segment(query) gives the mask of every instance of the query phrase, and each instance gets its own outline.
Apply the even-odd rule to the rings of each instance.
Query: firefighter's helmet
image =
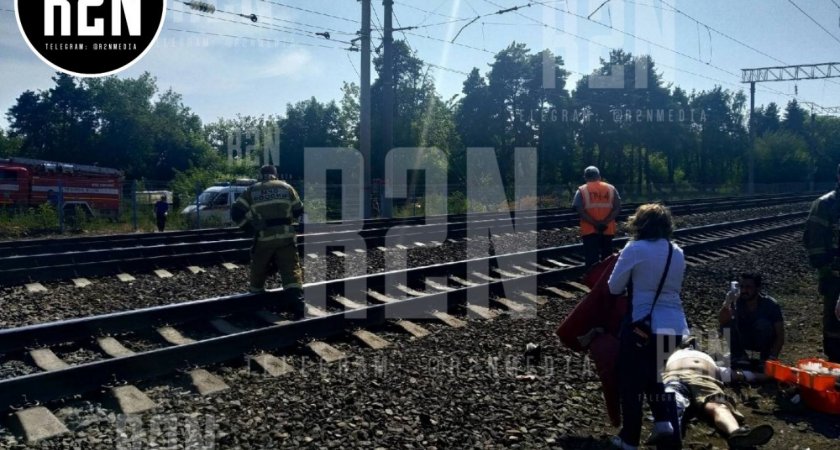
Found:
[[[273,165],[263,165],[260,170],[261,175],[270,175],[277,176],[278,173],[276,167]]]

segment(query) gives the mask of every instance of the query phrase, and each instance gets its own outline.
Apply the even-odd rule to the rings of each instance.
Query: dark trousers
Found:
[[[766,319],[756,319],[750,326],[742,328],[738,326],[724,327],[724,335],[729,334],[730,351],[731,357],[736,360],[747,358],[746,350],[755,351],[760,353],[760,360],[762,363],[767,360],[776,337],[774,326],[772,322]]]
[[[582,236],[582,241],[584,250],[584,254],[587,267],[590,267],[611,255],[613,251],[612,242],[614,236],[595,233]]]
[[[156,220],[158,231],[163,232],[165,228],[166,220],[166,215],[156,215]]]
[[[840,294],[840,278],[830,275],[820,280],[819,285],[819,290],[823,297],[823,350],[830,362],[840,363],[840,320],[838,320],[834,312],[836,303]]]
[[[622,419],[622,427],[619,435],[626,444],[639,446],[643,414],[643,400],[646,399],[656,422],[671,422],[675,432],[674,442],[666,448],[679,448],[681,444],[679,419],[677,415],[676,401],[673,393],[667,393],[659,375],[664,367],[667,359],[681,341],[681,336],[653,335],[650,345],[640,349],[635,345],[629,326],[624,326],[621,335],[621,349],[619,357],[620,391]]]

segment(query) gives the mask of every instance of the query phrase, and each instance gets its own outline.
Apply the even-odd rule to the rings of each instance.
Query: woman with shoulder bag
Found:
[[[669,210],[661,204],[646,204],[639,207],[627,223],[633,237],[623,249],[608,282],[611,294],[620,295],[631,285],[631,307],[622,327],[618,368],[620,380],[622,423],[621,432],[611,440],[617,448],[634,449],[639,446],[642,423],[642,397],[646,397],[655,421],[652,434],[646,444],[655,444],[661,448],[680,448],[681,435],[676,415],[676,405],[672,395],[666,396],[660,374],[669,356],[689,332],[680,296],[685,268],[684,251],[670,241],[673,231],[673,220]]]

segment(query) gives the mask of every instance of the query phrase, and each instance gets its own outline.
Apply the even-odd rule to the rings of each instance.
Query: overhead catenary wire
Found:
[[[261,0],[261,1],[283,7],[300,11],[304,12],[334,19],[348,22],[356,24],[360,23],[359,21],[343,17],[321,12],[308,9],[280,2],[273,0]]]
[[[742,46],[782,64],[788,65],[788,63],[777,58],[742,41],[732,36],[701,21],[679,9],[665,0],[660,0],[662,4],[668,6],[673,11],[695,22],[699,25],[703,25],[708,29]],[[649,7],[654,5],[645,5]]]
[[[820,28],[824,31],[836,41],[840,44],[840,39],[828,30],[821,24],[817,21],[792,0],[788,0],[791,4]]]
[[[361,75],[355,64],[350,56],[350,54],[349,52],[345,54],[348,60],[357,76],[357,77],[361,77]]]
[[[217,12],[249,18],[256,17],[256,14],[247,15],[245,14],[221,10],[217,8],[212,4],[206,2],[194,0],[187,1],[179,0],[180,2],[192,8],[201,12]],[[356,33],[339,30],[321,26],[319,25],[313,25],[302,22],[279,18],[271,16],[260,15],[259,18],[298,25],[324,31],[329,31],[338,34],[355,36]],[[303,30],[301,30],[308,33],[311,31]]]
[[[688,19],[696,22],[697,24],[705,26],[709,30],[710,48],[711,53],[711,31],[712,31],[754,52],[777,62],[783,65],[790,65],[790,63],[780,59],[748,44],[708,24],[701,21],[684,11],[677,8],[667,0],[658,0],[664,5],[668,7],[672,11],[683,16]],[[640,3],[634,0],[624,0],[625,2],[657,8],[657,5],[652,5]],[[840,83],[833,80],[829,80],[830,83],[840,85]],[[835,0],[830,0],[836,4]]]
[[[578,14],[563,10],[547,4],[541,3],[545,6],[565,14],[571,15],[579,18],[616,31],[667,51],[703,64],[735,77],[741,78],[739,75],[729,70],[711,63],[703,61],[685,53],[662,45],[628,32],[587,18]],[[515,13],[519,16],[546,27],[588,42],[606,49],[611,50],[612,48],[587,38],[557,27],[546,24],[543,22],[518,12]],[[499,7],[499,4],[490,0],[482,0],[494,6]],[[781,95],[788,95],[784,93],[771,88],[766,88]]]
[[[324,45],[322,44],[314,44],[288,41],[270,38],[261,38],[246,36],[231,34],[219,33],[195,30],[190,30],[168,27],[167,30],[192,34],[197,34],[246,40],[261,41],[284,44],[295,46],[302,46],[324,48],[338,50],[347,50],[341,47]]]
[[[180,2],[194,10],[199,12],[211,14],[215,13],[219,13],[231,15],[249,19],[252,23],[256,24],[260,18],[255,14],[246,14],[217,9],[214,5],[205,2],[195,1],[185,1],[181,0]],[[288,33],[295,34],[314,39],[320,40],[319,35],[333,41],[353,45],[348,41],[333,39],[329,37],[329,33],[320,33],[304,29],[279,25],[273,25],[279,31],[289,30]],[[294,23],[294,22],[281,19],[281,21]],[[171,9],[167,8],[171,11],[186,12]],[[351,34],[337,31],[338,33]],[[267,18],[274,19],[272,16]]]
[[[420,8],[405,2],[395,0],[394,4],[398,4],[414,10],[426,13],[432,15],[449,19],[453,19],[470,20],[472,17],[466,18],[458,18],[439,13],[434,11],[430,11],[425,9]]]
[[[322,40],[316,36],[284,30],[269,26],[261,25],[256,23],[239,21],[224,18],[212,15],[198,13],[198,12],[186,10],[180,10],[169,8],[166,9],[172,12],[176,12],[221,21],[245,26],[249,26],[262,29],[297,35],[301,35],[308,38],[319,40]],[[341,48],[322,44],[321,47],[330,48]],[[329,41],[331,42],[350,43],[347,42],[336,40]],[[315,47],[319,45],[311,44]]]
[[[457,42],[450,42],[443,39],[414,32],[406,31],[405,34],[439,42],[489,54],[496,54],[485,48],[481,48]],[[669,66],[657,62],[659,66],[683,73],[717,82],[718,83],[735,87],[742,87],[737,83],[729,82],[719,79],[695,73],[687,70]],[[601,44],[583,37],[568,33],[574,36],[592,43],[607,49],[611,49],[611,47]],[[533,26],[547,27],[548,25],[523,15],[523,17],[530,19],[537,22]],[[761,89],[764,92],[782,95],[789,95],[779,91],[773,91]],[[566,68],[567,71],[583,76],[589,75],[572,70]],[[437,13],[432,14],[448,18],[452,17]],[[496,25],[496,23],[490,22],[486,22],[487,25]],[[726,72],[732,75],[736,75],[731,72]],[[488,14],[493,16],[496,12]],[[512,25],[523,25],[521,24],[509,24]],[[494,6],[500,7],[496,3]],[[497,24],[500,25],[509,25],[507,24]],[[432,12],[423,10],[423,12]],[[700,62],[705,64],[705,62],[701,61]]]

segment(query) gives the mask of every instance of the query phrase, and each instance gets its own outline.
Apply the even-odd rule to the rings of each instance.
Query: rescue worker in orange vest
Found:
[[[587,268],[606,258],[613,253],[612,241],[616,232],[616,218],[620,211],[621,201],[619,194],[615,187],[601,180],[599,169],[594,166],[588,166],[583,173],[586,183],[578,188],[573,201],[573,206],[581,217],[580,224],[586,264]]]

